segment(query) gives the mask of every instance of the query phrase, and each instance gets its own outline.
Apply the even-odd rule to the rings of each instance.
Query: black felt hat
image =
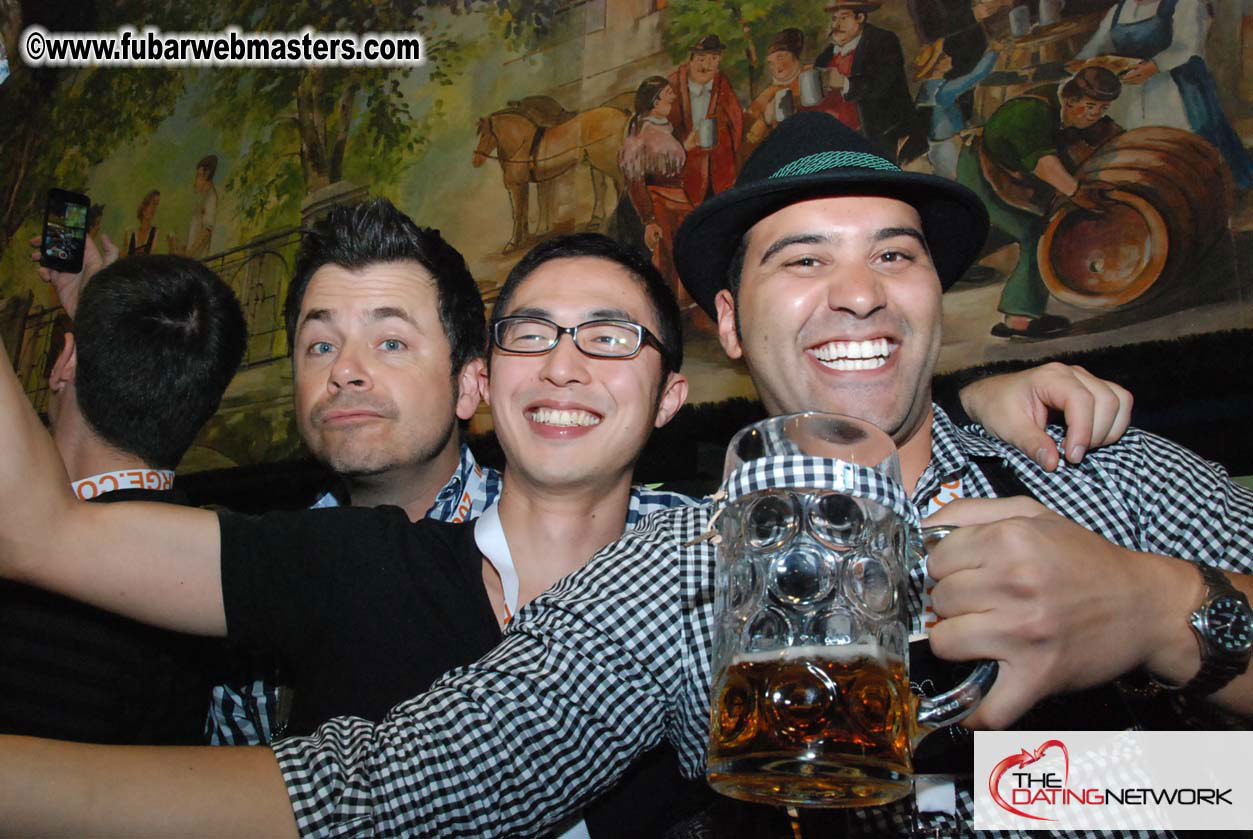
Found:
[[[726,285],[728,266],[744,234],[758,221],[787,206],[811,198],[851,195],[885,196],[903,201],[917,209],[932,257],[944,290],[956,282],[976,258],[985,240],[989,224],[987,210],[973,192],[951,180],[938,176],[903,171],[885,158],[871,142],[830,115],[817,112],[801,112],[784,120],[746,161],[733,187],[703,202],[686,218],[675,238],[675,261],[683,284],[696,302],[716,320],[714,297]]]
[[[694,46],[692,46],[690,52],[694,53],[701,52],[723,52],[726,48],[719,38],[716,34],[709,34],[700,39]]]

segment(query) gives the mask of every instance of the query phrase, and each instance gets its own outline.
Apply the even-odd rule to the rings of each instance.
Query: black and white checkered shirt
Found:
[[[591,563],[519,612],[504,643],[481,661],[447,675],[425,695],[398,705],[381,725],[350,718],[330,721],[311,737],[289,739],[274,745],[300,829],[308,836],[534,836],[580,806],[663,736],[674,742],[686,774],[703,774],[708,734],[715,548],[707,541],[685,544],[706,530],[715,504],[660,512],[602,552]],[[1230,482],[1223,470],[1160,438],[1133,429],[1117,444],[1088,453],[1082,465],[1045,473],[1024,455],[977,430],[960,430],[936,407],[931,461],[912,498],[920,511],[943,482],[960,478],[967,498],[995,494],[971,458],[999,457],[1035,496],[1058,512],[1128,548],[1203,561],[1239,573],[1253,573],[1253,493]],[[854,833],[884,837],[909,830],[910,802],[853,812]],[[959,788],[959,818],[971,824],[971,793]],[[958,830],[937,825],[942,836]]]
[[[221,684],[213,688],[209,712],[205,727],[206,739],[210,745],[269,745],[276,736],[281,736],[285,721],[279,721],[277,685],[268,679],[259,679],[241,684]],[[438,493],[432,506],[425,514],[426,518],[453,523],[477,518],[500,497],[503,477],[498,470],[478,463],[468,445],[462,443],[458,468]],[[631,490],[625,524],[627,528],[634,527],[639,521],[657,511],[692,504],[692,499],[682,494],[636,485]],[[325,493],[312,505],[312,509],[334,508],[341,504],[332,493]]]

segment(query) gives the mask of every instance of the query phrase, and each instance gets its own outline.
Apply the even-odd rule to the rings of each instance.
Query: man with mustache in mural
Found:
[[[683,185],[689,199],[694,206],[731,186],[736,178],[738,154],[744,135],[744,117],[742,108],[728,78],[719,70],[725,46],[716,35],[710,34],[700,39],[691,49],[689,59],[669,75],[668,80],[677,97],[669,116],[675,135],[682,143],[687,152],[683,173]]]
[[[837,0],[824,8],[831,13],[830,42],[815,60],[814,66],[827,69],[827,86],[830,92],[817,108],[834,116],[850,128],[861,132],[880,147],[886,156],[895,158],[899,140],[911,132],[915,113],[905,77],[903,50],[898,37],[892,32],[869,23],[868,16],[883,4],[874,0]]]
[[[146,516],[98,533],[97,544],[106,545],[136,537],[156,538],[145,556],[175,552],[184,559],[175,575],[178,580],[150,575],[152,565],[141,556],[135,569],[135,555],[127,552],[121,578],[85,580],[80,569],[55,586],[79,587],[75,593],[88,599],[107,598],[113,606],[161,624],[168,621],[211,635],[250,624],[235,597],[264,601],[279,612],[272,616],[266,608],[258,610],[257,638],[272,637],[275,626],[305,626],[299,621],[288,621],[288,610],[304,611],[274,593],[286,587],[307,587],[315,612],[326,612],[329,636],[310,630],[291,631],[293,644],[308,645],[315,660],[325,643],[326,669],[367,667],[356,660],[370,648],[354,643],[352,632],[396,632],[391,615],[422,614],[404,594],[409,584],[402,575],[389,572],[393,564],[437,562],[440,548],[430,540],[423,549],[386,547],[397,535],[433,531],[434,525],[410,525],[401,510],[376,512],[347,510],[331,513],[282,514],[253,521],[224,515],[233,523],[219,531],[217,519],[203,511],[190,511],[194,521],[159,507],[148,507]],[[32,824],[47,826],[62,818],[75,825],[74,830],[113,832],[144,828],[138,823],[146,819],[157,832],[236,831],[279,833],[292,831],[291,814],[272,809],[277,800],[288,804],[268,751],[250,749],[168,753],[86,751],[66,764],[66,745],[10,740],[0,752],[22,760],[25,774],[45,778],[65,770],[57,811],[30,815],[46,801],[27,786],[8,782],[7,767],[0,808],[6,828],[22,831]],[[590,459],[578,458],[573,470],[562,467],[560,459],[544,453],[543,448],[559,441],[540,442],[532,469],[558,483],[569,481],[597,483],[607,477],[591,467],[599,457],[620,458],[631,453],[632,447],[612,443],[604,431],[616,429],[638,435],[646,424],[630,419],[640,414],[640,400],[609,399],[614,389],[604,389],[605,416],[612,414],[624,422],[604,423],[565,422],[564,414],[577,414],[571,405],[536,402],[527,385],[513,392],[508,383],[526,384],[529,374],[515,378],[531,365],[549,382],[577,383],[583,374],[573,373],[590,363],[581,359],[590,351],[581,343],[578,330],[608,320],[636,324],[652,317],[645,307],[625,302],[605,308],[603,302],[565,300],[569,294],[584,295],[590,293],[564,273],[554,274],[555,267],[568,268],[584,278],[592,276],[586,264],[567,254],[539,266],[516,288],[516,296],[502,299],[493,336],[496,385],[488,390],[507,413],[501,426],[502,440],[510,439],[513,430],[525,431],[556,412],[562,424],[579,432],[565,443],[582,441]],[[0,373],[0,432],[31,442],[12,462],[12,476],[29,477],[48,468],[40,437],[12,374]],[[298,346],[315,358],[343,353],[341,338],[319,332],[342,320],[324,307],[307,309],[298,323]],[[120,785],[106,810],[116,804],[119,809],[111,814],[97,810],[87,813],[79,808],[77,794],[69,789],[86,774],[92,775],[108,766]],[[21,568],[20,575],[55,573],[48,563],[27,554],[25,539],[12,540],[6,522],[0,521],[0,564],[11,570]],[[665,356],[668,351],[657,347],[641,329],[633,342],[616,339],[594,329],[588,338],[595,353],[632,351],[624,360],[645,361],[638,353]],[[530,709],[521,715],[533,721],[551,719],[548,704],[562,696],[600,693],[597,683],[565,680],[556,694],[525,692]],[[417,345],[432,328],[419,329],[417,336],[392,323],[406,334],[380,335],[365,344],[387,354],[408,354],[410,340]],[[1127,407],[1112,393],[1112,401],[1095,408],[1082,383],[1087,409],[1105,417],[1091,418],[1098,427],[1121,426]],[[37,521],[25,519],[25,527],[54,539],[74,533],[76,509],[63,516],[63,503],[53,503],[49,516],[58,522],[57,533],[39,528]],[[513,808],[524,801],[512,799],[510,791],[521,778],[500,776],[485,789],[512,802],[498,817],[515,818]],[[403,320],[407,309],[388,296],[382,309],[364,313],[364,322]],[[553,792],[525,802],[527,807],[570,807],[575,799],[565,788],[554,788]],[[595,515],[581,517],[578,539],[593,538],[611,520]],[[495,598],[493,578],[484,565],[482,581],[487,590],[486,600],[508,607],[508,586],[502,583]],[[671,411],[676,395],[673,375],[652,408]],[[29,506],[40,509],[56,495],[47,481],[31,483],[40,490]],[[353,567],[375,580],[378,600],[392,606],[380,605],[356,586],[362,585]],[[543,761],[532,761],[527,772],[543,773],[545,761],[561,761],[566,751],[560,747]],[[314,522],[325,515],[336,515],[341,527],[337,536]],[[526,745],[509,738],[492,751],[507,754]],[[603,629],[589,626],[574,635],[591,640],[602,636]],[[561,546],[573,547],[560,540],[542,543],[550,559]],[[608,471],[616,483],[629,478],[629,471],[620,466]],[[235,572],[265,576],[256,584],[242,584]],[[194,789],[171,795],[170,786],[190,780]],[[191,771],[169,771],[168,759],[177,759]],[[574,748],[589,757],[609,757],[603,751]],[[149,797],[141,807],[128,797],[134,793]],[[375,284],[394,285],[397,278],[377,277]],[[465,756],[476,761],[487,756],[474,749]],[[465,828],[477,836],[490,829],[481,826]],[[458,725],[473,727],[473,717],[462,717]],[[214,801],[211,813],[202,804],[207,797]],[[40,755],[61,765],[54,771]],[[652,610],[645,608],[630,619],[643,617]],[[639,294],[637,285],[628,282],[625,287]],[[559,322],[591,318],[576,325]],[[25,518],[26,508],[10,512]],[[327,691],[343,690],[343,686],[331,684]],[[616,359],[603,359],[602,364],[619,364]],[[627,574],[619,579],[625,585],[633,575]],[[519,591],[528,591],[525,582],[520,580]],[[314,678],[318,677],[317,665],[311,662]],[[321,570],[308,571],[302,562]],[[501,508],[502,523],[506,521],[506,509]],[[357,614],[356,621],[345,616],[349,612]],[[171,819],[186,820],[178,827]],[[351,725],[367,725],[362,718]],[[518,550],[510,539],[509,551]],[[339,631],[349,634],[337,641]],[[571,347],[561,339],[570,336]],[[513,329],[523,321],[526,328]],[[308,633],[319,639],[309,642]],[[227,553],[238,559],[225,560]]]

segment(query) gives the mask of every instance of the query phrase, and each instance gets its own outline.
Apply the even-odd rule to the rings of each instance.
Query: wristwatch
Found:
[[[1195,563],[1208,589],[1200,607],[1189,616],[1189,625],[1197,636],[1201,653],[1201,666],[1199,672],[1187,683],[1170,689],[1195,697],[1207,696],[1222,688],[1235,678],[1247,670],[1253,650],[1253,612],[1245,595],[1233,587],[1222,572],[1201,562]]]

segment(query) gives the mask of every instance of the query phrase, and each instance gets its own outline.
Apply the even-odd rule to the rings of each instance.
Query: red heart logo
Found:
[[[1065,768],[1063,788],[1068,784],[1069,758],[1065,744],[1059,740],[1044,741],[1033,753],[1023,749],[1020,754],[1009,756],[998,763],[994,768],[989,779],[989,788],[994,801],[1001,807],[1011,813],[1028,819],[1052,821],[1052,819],[1023,812],[1006,802],[999,792],[999,781],[1009,769],[1027,766],[1040,760],[1048,749],[1055,747],[1061,749],[1065,762]]]

